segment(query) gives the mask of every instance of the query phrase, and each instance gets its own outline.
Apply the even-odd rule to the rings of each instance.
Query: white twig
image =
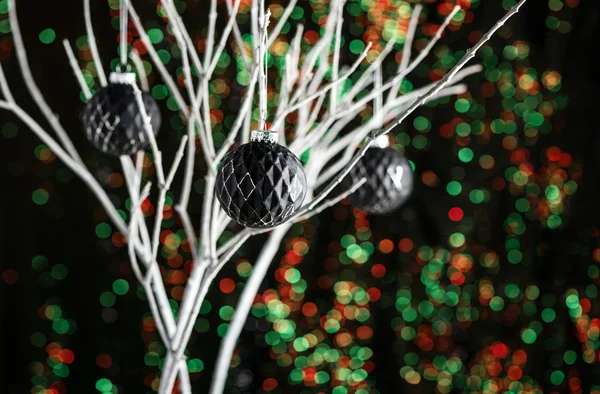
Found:
[[[204,54],[204,64],[208,66],[211,62],[213,49],[214,45],[215,25],[216,20],[217,16],[216,5],[216,0],[210,0],[209,22],[208,27],[208,36],[206,40],[206,44]],[[218,52],[217,56],[221,54]]]
[[[383,127],[383,116],[384,116],[382,112],[383,108],[383,92],[381,91],[381,87],[383,83],[382,80],[382,72],[381,65],[375,68],[374,83],[375,81],[375,90],[379,92],[376,96],[374,100],[373,113],[373,117],[377,118],[378,127]]]
[[[121,156],[120,159],[126,183],[127,188],[132,200],[132,208],[131,212],[132,218],[137,215],[136,222],[138,228],[139,226],[139,233],[136,227],[136,234],[137,234],[141,233],[142,243],[148,256],[151,254],[151,243],[148,230],[142,210],[134,210],[135,206],[134,202],[138,199],[137,197],[140,192],[141,178],[138,171],[134,168],[130,158],[126,156]],[[148,194],[151,182],[148,182],[144,189],[148,188]],[[140,203],[144,201],[147,196],[143,197],[145,198],[139,197]],[[136,237],[132,235],[129,236],[135,239]]]
[[[184,155],[184,150],[188,141],[187,135],[184,135],[180,141],[180,145],[178,149],[170,170],[166,179],[165,188],[170,188],[170,186],[176,173],[180,163]]]
[[[150,88],[145,68],[142,60],[139,54],[134,47],[130,53],[130,57],[135,67],[140,83],[142,91],[149,92]]]
[[[225,155],[235,140],[242,126],[242,124],[245,118],[243,115],[247,113],[250,109],[253,99],[254,87],[257,81],[259,73],[259,67],[255,64],[251,77],[249,88],[245,95],[238,115],[224,143],[217,153],[214,161],[212,165],[215,167]]]
[[[352,169],[364,155],[366,151],[374,142],[377,137],[388,133],[394,128],[400,124],[416,109],[427,101],[431,97],[435,95],[452,81],[458,72],[473,58],[475,54],[491,37],[497,30],[505,24],[508,19],[518,12],[520,8],[527,0],[522,0],[516,5],[483,36],[478,43],[468,50],[461,60],[445,75],[443,79],[436,83],[429,91],[419,98],[400,116],[383,129],[376,132],[372,132],[350,163],[337,176],[312,202],[308,204],[308,209],[310,210],[320,203],[342,180]]]
[[[405,59],[404,55],[406,58],[411,55],[411,51],[405,51],[403,55],[402,63],[399,68],[400,72],[398,76],[394,79],[392,88],[395,92],[401,84],[404,78],[412,72],[426,57],[442,36],[443,33],[453,18],[460,10],[460,6],[456,5],[453,10],[446,18],[441,26],[437,31],[434,37],[430,40],[428,44],[419,54],[416,59],[407,66],[406,63],[408,63],[410,59]],[[395,93],[387,100],[393,100],[397,93]]]
[[[163,215],[163,211],[167,190],[167,185],[162,164],[162,152],[158,149],[152,128],[151,122],[144,105],[141,90],[134,84],[132,84],[137,103],[138,109],[143,120],[145,132],[150,144],[154,158],[159,190],[159,195],[157,203],[155,224],[152,241],[152,259],[155,260],[158,253],[159,242],[159,238]],[[180,146],[180,150],[184,147],[185,143]],[[183,137],[187,139],[187,136]]]
[[[235,41],[246,69],[248,72],[250,69],[250,65],[246,51],[246,49],[241,33],[239,29],[239,26],[236,19],[233,25],[233,30]],[[232,15],[236,16],[236,14],[233,14],[232,6],[228,0],[225,3],[227,7],[228,13],[230,16]]]
[[[191,394],[192,391],[191,386],[190,378],[188,373],[181,373],[180,376],[180,390],[185,394]],[[181,360],[179,365],[180,371],[187,371],[187,364],[185,360]]]
[[[159,307],[154,293],[151,286],[141,273],[132,242],[128,242],[128,251],[131,264],[138,280],[143,286],[147,295],[150,308],[152,314],[163,343],[170,344],[170,337],[173,333],[168,331],[163,321],[168,319],[169,314],[172,317],[170,309],[166,310]],[[150,183],[148,183],[137,199],[135,194],[131,194],[133,207],[132,212],[132,216],[129,227],[131,235],[135,235],[137,224],[137,219],[141,214],[141,209],[140,205],[148,196],[150,187]],[[173,325],[168,326],[173,330]],[[163,301],[162,306],[166,305]],[[138,211],[140,215],[137,214]]]
[[[403,71],[407,69],[412,55],[412,47],[418,22],[422,9],[422,5],[418,4],[413,8],[413,13],[410,20],[408,32],[404,43],[402,56],[400,66],[399,64],[397,74],[402,74]],[[398,90],[403,80],[398,79],[394,84],[388,95],[388,101],[393,101],[397,96]],[[433,47],[441,35],[447,25],[443,25],[436,33],[440,33],[440,36],[436,35],[429,44]],[[453,16],[448,18],[445,20],[450,22]],[[428,51],[422,51],[427,55]]]
[[[190,118],[190,112],[186,103],[181,94],[177,85],[163,64],[159,56],[151,42],[132,4],[129,4],[129,14],[134,24],[142,42],[145,46],[154,65],[157,69],[166,85],[176,101],[180,110],[186,118]]]
[[[344,2],[340,2],[339,11],[339,16],[337,19],[336,23],[334,52],[333,53],[332,76],[334,81],[338,80],[339,76],[339,68],[341,44],[341,37],[344,18],[343,17],[343,10]],[[337,110],[338,90],[337,85],[332,88],[330,96],[330,111],[333,115]],[[366,49],[370,49],[371,43],[369,42]],[[363,52],[365,56],[369,52]]]
[[[185,212],[187,213],[187,208],[193,180],[194,168],[196,150],[195,143],[196,140],[195,135],[195,124],[196,126],[195,118],[188,119],[187,134],[189,142],[187,152],[186,164],[184,172],[184,179],[180,198],[180,202],[177,206],[178,211]]]
[[[12,34],[17,57],[21,71],[23,77],[28,90],[37,105],[49,123],[69,155],[77,162],[81,164],[83,163],[78,153],[68,135],[45,100],[34,79],[30,69],[25,47],[22,38],[18,21],[15,1],[11,0],[9,8],[9,16]]]
[[[213,75],[212,74],[220,58],[220,56],[225,47],[228,38],[236,22],[236,17],[239,7],[241,0],[235,0],[234,5],[232,10],[228,21],[221,36],[219,43],[210,63],[207,74],[209,77]]]
[[[190,55],[192,57],[192,61],[198,74],[204,73],[204,69],[202,65],[194,44],[191,38],[189,33],[185,27],[183,23],[182,19],[175,8],[172,0],[161,0],[168,17],[172,27],[178,31],[178,33],[174,30],[172,31],[176,34],[181,34],[184,39]]]
[[[352,187],[339,195],[333,198],[329,199],[325,201],[320,205],[312,210],[302,215],[295,218],[295,221],[301,221],[306,220],[320,213],[326,209],[335,205],[339,202],[353,193],[361,187],[367,180],[366,178],[360,178],[362,179],[355,183]]]
[[[229,369],[232,355],[234,351],[237,340],[242,330],[254,302],[255,297],[273,259],[279,249],[282,240],[285,235],[291,226],[289,222],[278,227],[270,234],[269,238],[263,247],[255,264],[252,269],[252,274],[245,284],[235,309],[235,312],[231,321],[226,335],[221,343],[213,374],[210,394],[220,394],[224,392],[225,384]]]
[[[295,111],[314,100],[324,95],[329,91],[347,79],[358,67],[367,55],[372,43],[369,43],[358,58],[346,72],[339,78],[335,79],[322,87],[316,92],[304,98],[298,102],[285,109],[281,115],[274,122],[274,124],[280,125],[287,115]]]
[[[89,101],[91,99],[92,95],[79,66],[78,62],[69,43],[70,42],[66,39],[63,40],[63,45],[68,56],[70,65],[77,80],[81,88],[85,98]]]
[[[408,107],[404,105],[407,101],[403,99],[407,96],[402,96],[393,103],[388,103],[382,111],[385,115],[381,122],[378,118],[372,118],[366,123],[346,134],[328,147],[327,151],[322,154],[322,161],[327,162],[337,155],[340,151],[345,150],[344,155],[331,165],[326,168],[320,173],[316,182],[316,186],[320,186],[324,183],[338,174],[351,160],[356,150],[354,143],[357,141],[361,141],[372,131],[382,126],[385,122],[393,119],[401,113]],[[465,93],[466,85],[457,85],[446,88],[429,99],[434,100],[443,97]],[[339,122],[340,129],[351,120],[355,116],[351,116]],[[420,89],[414,92],[425,91],[424,89]],[[337,132],[337,129],[332,129],[332,132]]]
[[[15,102],[0,65],[0,88],[5,101],[0,101],[0,108],[13,112],[95,193],[114,225],[128,240],[128,251],[135,275],[145,288],[159,334],[167,349],[159,389],[159,394],[170,394],[178,374],[182,393],[191,394],[191,388],[184,353],[203,301],[217,275],[249,237],[266,232],[271,229],[243,229],[217,249],[217,241],[229,222],[214,196],[216,167],[243,129],[241,142],[247,141],[252,118],[252,96],[259,89],[261,128],[265,128],[267,116],[267,81],[265,69],[268,51],[294,9],[297,0],[290,0],[270,37],[267,33],[269,15],[265,16],[264,0],[251,2],[250,20],[255,58],[251,64],[245,59],[246,51],[236,19],[241,0],[228,3],[228,21],[215,47],[217,0],[211,0],[208,31],[203,64],[172,0],[161,0],[182,55],[184,82],[189,102],[185,101],[176,82],[165,68],[133,8],[129,4],[129,13],[150,58],[179,106],[188,128],[181,141],[170,169],[166,174],[148,115],[144,107],[141,90],[134,84],[136,99],[153,155],[158,188],[153,231],[149,232],[141,206],[150,189],[150,182],[142,188],[143,153],[137,154],[135,166],[130,158],[121,158],[126,183],[132,203],[129,224],[122,218],[102,187],[82,163],[62,127],[43,99],[31,75],[12,0],[10,14],[16,50],[28,89],[59,138],[53,138]],[[411,50],[421,7],[416,6],[410,23],[401,64],[395,77],[383,84],[380,66],[394,45],[391,40],[344,95],[339,95],[339,84],[351,76],[366,55],[368,47],[351,68],[339,75],[344,0],[332,0],[329,16],[321,37],[305,56],[301,56],[302,27],[300,27],[285,59],[286,68],[281,85],[281,101],[273,123],[284,125],[287,114],[297,110],[296,137],[290,147],[296,153],[313,148],[306,166],[309,200],[290,220],[273,231],[257,262],[240,299],[229,331],[223,343],[213,378],[212,394],[220,394],[223,390],[232,353],[259,286],[287,230],[292,224],[309,218],[332,206],[366,182],[364,178],[343,194],[332,198],[328,197],[371,145],[376,137],[387,133],[402,122],[418,107],[435,98],[462,91],[464,86],[451,84],[480,69],[476,65],[460,71],[497,29],[516,13],[526,0],[520,0],[439,82],[396,98],[403,79],[427,56],[458,10],[454,9],[416,59],[411,62]],[[175,206],[187,235],[194,262],[176,320],[173,315],[157,258],[166,196],[186,152],[186,160],[183,189],[179,204]],[[211,116],[209,84],[232,31],[247,69],[252,75],[238,115],[223,145],[215,153]],[[198,241],[187,210],[193,178],[196,149],[196,126],[208,170],[206,176],[200,228]],[[106,83],[91,24],[89,0],[84,0],[86,26],[90,48],[101,84]],[[338,135],[373,99],[374,117],[343,136]],[[70,46],[64,42],[71,65],[86,98],[89,91]],[[127,62],[127,18],[122,16],[121,62]],[[147,91],[148,86],[142,62],[132,50],[131,56],[140,76],[141,85]],[[330,178],[332,179],[320,194],[312,198],[314,187]],[[330,100],[328,111],[321,111],[328,92]],[[340,160],[326,168],[333,155],[341,155]],[[197,70],[197,87],[192,78],[191,65]],[[355,98],[372,84],[373,88],[362,97]],[[364,143],[355,155],[356,144],[364,139]],[[126,12],[128,0],[122,0],[122,11]],[[331,69],[331,80],[327,83],[323,82]],[[384,101],[382,94],[389,88],[389,94]]]
[[[88,44],[90,50],[93,58],[97,74],[100,83],[103,87],[107,85],[107,80],[102,64],[99,52],[98,50],[91,20],[90,4],[90,0],[84,0],[84,15]]]
[[[5,100],[3,106],[4,110],[5,109],[11,110],[13,105],[15,105],[15,101],[11,91],[9,87],[4,73],[0,62],[0,91],[3,95]]]
[[[374,134],[374,138],[380,135],[386,134],[398,125],[402,123],[411,113],[426,102],[431,97],[435,95],[448,85],[467,63],[474,57],[477,52],[491,37],[497,30],[505,24],[507,20],[517,13],[521,7],[527,0],[520,0],[518,4],[517,4],[484,35],[477,44],[470,48],[457,64],[437,83],[425,94],[417,100],[409,107],[405,113],[400,116],[397,120],[389,124],[388,126]]]

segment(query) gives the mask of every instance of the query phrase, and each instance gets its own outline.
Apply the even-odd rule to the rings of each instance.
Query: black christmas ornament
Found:
[[[144,126],[144,121],[137,102],[133,85],[135,81],[135,73],[116,73],[110,74],[110,83],[96,92],[85,107],[82,118],[83,128],[87,138],[98,150],[115,156],[130,155],[143,150],[150,144]],[[151,95],[142,91],[142,99],[154,133],[157,134],[161,123],[161,117],[158,105]]]
[[[303,203],[306,193],[307,185],[306,176],[301,162],[291,151],[277,143],[277,133],[266,131],[253,131],[251,142],[243,145],[227,154],[223,160],[217,174],[216,183],[216,196],[224,210],[234,221],[244,226],[254,228],[267,228],[274,227],[284,222],[294,215]]]
[[[361,187],[348,197],[353,205],[371,214],[385,215],[394,211],[402,205],[409,197],[413,188],[413,172],[410,163],[402,154],[391,148],[372,147],[366,151],[362,158],[344,179],[342,186],[345,190],[349,189],[364,177],[366,181]]]

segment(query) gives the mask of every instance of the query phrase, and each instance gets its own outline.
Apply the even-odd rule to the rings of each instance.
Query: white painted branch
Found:
[[[13,40],[20,69],[27,88],[34,101],[49,123],[67,152],[77,163],[84,165],[80,157],[71,140],[54,113],[45,100],[34,79],[30,69],[26,51],[20,30],[17,15],[15,0],[11,0],[9,8],[9,16]]]
[[[340,61],[341,41],[341,37],[344,18],[343,17],[343,10],[344,2],[340,2],[339,11],[339,16],[336,20],[336,27],[334,39],[335,44],[333,53],[332,76],[333,81],[338,80],[339,76]],[[335,113],[337,109],[338,93],[337,85],[332,88],[330,96],[330,112]],[[371,43],[369,41],[369,49]]]
[[[356,150],[356,142],[361,141],[371,132],[383,126],[382,123],[378,118],[372,118],[364,124],[358,127],[342,137],[327,149],[321,156],[322,160],[326,163],[343,150],[345,151],[343,156],[330,166],[326,168],[319,174],[316,185],[320,186],[338,174],[351,160]],[[408,100],[403,100],[406,96],[402,96],[393,103],[389,103],[384,107],[382,111],[384,115],[383,124],[387,121],[390,121],[389,116],[393,119],[409,107],[406,104]],[[446,88],[430,99],[433,100],[443,97],[460,94],[466,92],[466,85],[458,85]],[[353,117],[349,119],[344,117],[346,125]]]
[[[221,33],[221,37],[219,43],[210,63],[207,74],[209,78],[211,77],[217,64],[224,49],[230,34],[236,22],[236,17],[239,7],[241,0],[235,0],[234,5],[227,23],[225,27],[223,32]]]
[[[244,326],[259,288],[280,246],[281,242],[291,226],[290,221],[273,230],[263,247],[252,269],[252,274],[245,284],[241,295],[236,306],[233,318],[230,322],[227,332],[221,343],[213,374],[210,394],[220,394],[224,392],[225,384],[229,369],[232,356],[238,339]]]
[[[330,12],[325,25],[325,32],[323,42],[327,44],[322,45],[318,54],[319,59],[320,59],[318,67],[308,86],[307,93],[310,94],[317,91],[330,67],[330,51],[332,46],[335,46],[335,33],[337,29],[338,21],[341,16],[340,14],[342,10],[346,0],[332,0],[330,4]]]
[[[212,129],[210,111],[209,104],[210,104],[208,95],[205,96],[207,97],[203,97],[202,104],[202,119],[198,119],[200,127],[200,132],[202,136],[203,131],[205,135],[202,143],[202,147],[206,149],[205,158],[207,163],[211,162],[215,156],[215,151],[213,138],[212,133]],[[200,84],[201,88],[204,92],[208,92],[208,80],[206,76],[203,76],[200,80]],[[213,172],[216,170],[212,167],[208,167],[209,172]],[[200,120],[204,120],[203,124]]]
[[[129,14],[138,32],[140,39],[145,46],[152,61],[177,103],[181,111],[187,119],[190,117],[190,112],[186,103],[181,94],[177,85],[174,81],[172,77],[166,69],[143,27],[135,9],[131,3],[129,6]]]
[[[178,30],[183,37],[184,40],[188,49],[188,54],[192,57],[192,61],[198,74],[204,73],[204,69],[202,65],[194,43],[191,38],[189,33],[185,27],[181,17],[178,13],[173,4],[173,0],[161,0],[161,2],[165,8],[166,13],[170,23],[172,23],[173,28]]]
[[[215,47],[216,0],[211,0],[208,37],[202,66],[193,42],[171,0],[162,1],[182,54],[185,83],[190,102],[186,104],[177,84],[161,62],[133,7],[129,6],[129,12],[152,61],[174,97],[188,123],[187,135],[182,140],[170,170],[165,176],[161,153],[157,146],[139,89],[135,86],[136,97],[153,154],[159,190],[152,238],[147,230],[140,204],[148,194],[149,183],[141,191],[143,155],[138,155],[135,168],[130,159],[123,159],[123,170],[133,205],[130,223],[125,223],[98,182],[82,164],[59,123],[45,103],[31,76],[17,22],[13,0],[10,12],[17,52],[30,92],[52,125],[63,145],[53,138],[16,104],[0,67],[0,89],[6,101],[0,101],[0,107],[13,112],[95,193],[115,226],[129,241],[128,249],[135,274],[145,288],[158,331],[168,348],[159,389],[159,394],[171,394],[178,373],[181,378],[180,390],[186,394],[191,392],[184,352],[203,301],[215,277],[248,238],[271,230],[244,229],[218,249],[215,243],[229,221],[214,199],[215,169],[242,129],[241,142],[247,141],[251,121],[252,97],[260,74],[261,109],[266,108],[266,93],[263,69],[266,54],[294,9],[296,0],[290,1],[270,36],[265,33],[264,0],[252,2],[250,25],[254,35],[253,46],[262,56],[254,59],[250,84],[233,127],[223,146],[215,153],[210,117],[209,82],[233,30],[243,60],[246,54],[236,20],[240,0],[228,5],[229,19]],[[381,63],[391,51],[393,43],[389,42],[348,93],[338,97],[338,84],[355,71],[362,58],[339,78],[341,35],[344,0],[332,0],[330,14],[322,37],[301,60],[302,27],[292,42],[286,60],[287,69],[282,85],[282,99],[275,120],[283,125],[287,114],[298,109],[297,138],[290,146],[296,153],[312,146],[314,150],[306,167],[310,179],[310,193],[331,167],[323,171],[331,154],[342,152],[342,168],[337,168],[325,190],[303,206],[291,220],[273,231],[255,267],[237,307],[230,331],[223,343],[211,393],[216,394],[222,392],[232,352],[257,290],[286,231],[292,224],[310,217],[337,203],[345,194],[332,198],[327,197],[355,165],[377,136],[385,134],[406,119],[418,106],[441,95],[456,93],[465,87],[450,84],[479,69],[475,66],[461,70],[493,33],[517,12],[526,0],[522,0],[471,49],[441,81],[396,99],[396,94],[402,81],[428,54],[458,9],[454,10],[418,57],[410,63],[411,52],[420,6],[415,6],[398,75],[386,83],[381,80]],[[181,203],[175,207],[181,218],[192,250],[194,265],[187,284],[177,321],[173,315],[157,260],[161,225],[166,195],[186,151],[187,155]],[[197,239],[187,211],[194,169],[196,124],[199,128],[202,149],[209,169],[206,175],[199,250],[195,247]],[[375,99],[375,117],[336,141],[337,135],[355,116],[351,112],[363,108]],[[84,0],[86,26],[91,50],[101,84],[106,82],[91,25],[89,0]],[[76,58],[67,43],[65,47],[78,81],[86,93]],[[326,115],[320,118],[321,107],[329,91],[331,105]],[[364,97],[355,100],[357,93],[373,82],[375,88]],[[198,72],[198,85],[193,86],[191,62]],[[333,67],[331,83],[322,83],[329,68]],[[132,53],[141,81],[140,61]],[[356,143],[365,138],[365,142],[355,155]],[[385,102],[381,96],[388,88],[390,92]],[[144,274],[140,268],[138,259],[147,267]],[[262,111],[261,120],[266,121],[266,111]],[[361,186],[360,181],[346,194]],[[335,50],[330,64],[331,47]],[[387,121],[392,123],[377,131]],[[126,38],[121,40],[122,45],[127,45]]]
[[[527,0],[520,0],[518,4],[516,5],[483,36],[477,44],[470,48],[457,64],[437,83],[425,94],[413,103],[403,115],[383,129],[377,132],[374,137],[388,133],[408,117],[417,108],[422,105],[431,97],[435,95],[448,85],[467,63],[474,57],[476,53],[491,37],[497,30],[505,24],[507,20],[517,13],[522,6]]]
[[[90,49],[95,66],[98,78],[102,87],[107,86],[107,80],[102,64],[100,55],[98,50],[91,20],[90,4],[90,0],[84,0],[84,15],[88,45]]]
[[[528,0],[522,0],[516,5],[484,35],[476,45],[469,49],[460,61],[449,72],[426,93],[418,99],[400,116],[383,129],[372,133],[366,140],[363,146],[356,154],[350,163],[329,184],[312,202],[308,204],[308,209],[311,210],[323,200],[342,180],[352,169],[364,155],[366,151],[374,142],[377,137],[388,133],[394,128],[400,124],[417,108],[439,92],[450,83],[459,71],[473,58],[475,54],[508,19],[518,12],[519,8]]]
[[[2,66],[0,61],[0,91],[3,95],[5,100],[3,106],[3,108],[10,110],[12,106],[16,104],[13,96],[6,79]]]
[[[36,122],[20,107],[16,103],[0,102],[0,108],[6,109],[12,112],[26,124],[54,153],[58,157],[78,176],[85,182],[98,198],[116,227],[123,234],[127,235],[127,228],[125,224],[108,196],[94,177],[82,166],[77,162]]]
[[[362,186],[367,180],[366,178],[361,178],[361,180],[355,183],[352,187],[341,194],[333,198],[329,199],[325,201],[320,205],[316,207],[311,211],[308,212],[303,215],[294,219],[298,222],[309,219],[314,216],[335,205],[345,198],[352,194]]]
[[[0,108],[8,110],[12,112],[24,122],[72,171],[83,180],[94,193],[100,201],[109,216],[119,231],[129,238],[129,242],[133,244],[137,252],[143,256],[147,256],[144,246],[140,243],[139,238],[132,238],[129,233],[128,228],[105,192],[97,181],[89,172],[66,153],[61,146],[24,111],[15,103],[0,102]],[[174,331],[175,327],[175,323],[170,308],[162,279],[158,283],[156,275],[160,278],[160,272],[156,263],[152,261],[147,264],[154,273],[153,288],[157,298],[158,308],[164,311],[168,309],[171,320],[165,319],[167,330]],[[2,69],[0,65],[0,80],[3,84],[2,91],[8,89],[4,83],[5,79]]]
[[[347,93],[344,96],[342,102],[351,102],[362,89],[373,81],[373,76],[375,68],[379,67],[392,50],[394,45],[394,41],[390,40],[374,61],[373,61]]]
[[[212,166],[216,167],[221,160],[226,154],[233,143],[238,134],[243,122],[246,117],[244,115],[250,111],[254,94],[254,87],[257,83],[259,72],[259,68],[257,64],[254,64],[249,87],[244,96],[240,110],[228,135],[227,138],[217,153]]]
[[[325,122],[320,125],[308,135],[307,140],[304,144],[310,146],[319,141],[325,132],[329,132],[325,140],[328,144],[332,140],[331,148],[325,152],[330,158],[334,156],[340,151],[349,145],[347,144],[356,142],[354,136],[345,135],[338,140],[334,142],[333,141],[337,135],[333,134],[332,130],[328,131],[328,127],[335,121],[351,114],[355,114],[363,109],[367,105],[369,101],[373,100],[380,91],[373,89],[370,93],[363,97],[355,103],[345,102],[344,110],[337,113],[333,116],[327,114],[324,116]],[[393,104],[395,106],[414,100],[421,94],[427,91],[432,84],[404,95],[392,102],[386,102],[387,107]],[[453,81],[458,82],[468,76],[481,71],[481,65],[475,65],[466,68],[456,75]],[[381,86],[381,90],[384,91],[391,86],[391,81]],[[293,151],[297,151],[295,145]]]
[[[135,48],[133,48],[130,54],[130,57],[135,67],[140,83],[142,91],[149,92],[150,88],[145,68],[142,60],[139,54]]]
[[[283,27],[289,18],[295,7],[297,0],[290,0],[286,6],[286,7],[276,26],[274,28],[269,37],[267,44],[267,48],[271,47],[279,35]]]
[[[234,21],[233,28],[234,38],[244,64],[247,71],[250,71],[250,63],[247,55],[246,50],[245,44],[242,37],[237,20]],[[233,13],[232,6],[228,0],[225,3],[227,7],[228,13],[231,17],[231,15],[237,16]]]
[[[148,256],[151,254],[151,243],[148,230],[142,210],[135,209],[136,207],[135,201],[139,199],[139,203],[141,204],[147,196],[143,198],[137,196],[140,192],[141,179],[130,158],[126,156],[121,156],[120,159],[128,191],[132,201],[132,206],[131,213],[132,219],[136,216],[135,220],[137,225],[136,234],[140,234],[142,243]],[[149,181],[144,188],[149,188],[151,184]],[[131,238],[138,238],[130,234]],[[131,230],[131,224],[130,226],[130,232]],[[139,233],[137,232],[139,227]]]
[[[295,111],[308,104],[312,101],[322,96],[350,77],[367,55],[372,43],[369,43],[361,54],[348,70],[343,74],[341,78],[338,78],[323,86],[316,92],[307,96],[300,101],[290,106],[284,110],[274,122],[274,125],[281,127],[286,116]],[[296,100],[292,99],[291,103]]]
[[[403,52],[400,65],[399,63],[397,74],[402,74],[403,71],[407,69],[412,55],[412,47],[420,14],[422,10],[422,6],[418,3],[413,10],[413,13],[410,20],[409,27],[403,48]],[[392,102],[397,96],[398,90],[403,80],[399,79],[393,83],[394,84],[389,93],[387,100]],[[445,29],[445,24],[436,32],[441,34]],[[435,37],[430,43],[432,48],[433,46],[437,40]],[[447,18],[448,24],[451,18]]]
[[[217,16],[216,5],[216,0],[210,0],[209,20],[208,29],[208,36],[206,42],[204,53],[204,64],[208,66],[211,62],[213,53],[215,29],[215,24]],[[220,56],[220,53],[217,53],[216,56]],[[234,14],[238,13],[236,11]]]
[[[383,116],[384,116],[382,112],[383,108],[383,93],[381,89],[382,83],[383,85],[382,78],[382,73],[381,64],[375,68],[374,79],[375,84],[375,89],[378,93],[374,100],[373,113],[373,117],[377,118],[376,122],[379,128],[383,126]]]
[[[183,184],[179,204],[175,207],[181,216],[183,211],[187,217],[187,209],[192,187],[193,180],[194,168],[196,149],[195,145],[196,141],[195,134],[195,124],[196,126],[195,117],[188,120],[187,129],[187,134],[189,142],[188,146],[187,153]],[[191,234],[188,230],[188,238]],[[186,220],[189,222],[189,216]]]
[[[91,99],[92,95],[83,75],[80,68],[77,60],[70,45],[68,39],[63,39],[63,45],[67,54],[69,61],[70,65],[77,80],[81,88],[85,98],[89,101]]]
[[[443,33],[453,18],[460,10],[460,6],[456,5],[453,10],[446,18],[441,26],[437,31],[434,37],[430,40],[428,44],[419,54],[416,59],[407,66],[406,65],[409,61],[409,59],[402,59],[402,63],[399,68],[400,72],[398,76],[394,79],[392,89],[396,92],[405,77],[411,73],[426,57],[442,36]],[[388,101],[394,99],[397,93],[394,93],[388,99]],[[404,55],[406,56],[410,56],[411,52],[405,50]]]

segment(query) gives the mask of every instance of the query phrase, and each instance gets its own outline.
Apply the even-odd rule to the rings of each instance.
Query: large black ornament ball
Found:
[[[286,148],[276,143],[260,142],[250,142],[229,153],[223,160],[218,172],[216,180],[216,195],[225,212],[236,222],[244,226],[254,228],[268,228],[276,226],[286,221],[300,208],[305,198],[307,187],[306,177],[302,164],[296,156]]]
[[[115,156],[130,155],[148,148],[149,143],[144,127],[144,122],[137,103],[133,87],[127,83],[110,83],[96,92],[85,107],[82,118],[83,128],[87,138],[98,150]],[[146,111],[150,118],[153,131],[156,136],[160,127],[161,119],[159,108],[155,100],[148,94],[142,91],[142,96]]]
[[[344,178],[343,185],[344,189],[348,189],[365,177],[366,181],[360,188],[348,197],[353,205],[371,214],[385,215],[394,211],[402,205],[409,197],[413,188],[413,172],[410,163],[402,154],[391,148],[370,148],[348,175]]]

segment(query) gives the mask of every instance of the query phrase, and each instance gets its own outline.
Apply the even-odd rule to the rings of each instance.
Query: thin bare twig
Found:
[[[12,34],[17,57],[22,75],[28,90],[33,99],[49,123],[69,155],[77,162],[83,165],[83,162],[80,157],[71,140],[54,113],[45,100],[32,75],[28,60],[18,21],[15,2],[14,0],[9,3],[9,16]]]
[[[90,0],[84,0],[84,15],[87,37],[88,41],[88,45],[90,49],[95,66],[97,75],[100,82],[101,86],[107,86],[107,79],[102,64],[99,52],[98,50],[91,20],[90,4]]]
[[[357,153],[348,165],[308,206],[309,210],[313,208],[323,200],[342,180],[352,169],[364,155],[366,151],[374,142],[377,137],[388,133],[404,121],[412,112],[425,103],[428,99],[436,94],[451,82],[458,72],[473,58],[475,54],[491,37],[497,30],[505,24],[508,19],[518,12],[521,7],[527,0],[521,0],[481,38],[479,42],[469,49],[463,57],[450,71],[426,93],[415,101],[406,111],[393,122],[383,129],[372,133],[367,139],[362,147]]]
[[[142,91],[149,92],[150,88],[145,68],[142,60],[139,54],[135,48],[133,48],[130,54],[130,57],[135,67],[140,83]]]
[[[67,54],[71,66],[74,74],[81,88],[85,98],[89,101],[92,96],[91,92],[79,67],[79,65],[71,47],[68,40],[64,38],[63,45]]]

